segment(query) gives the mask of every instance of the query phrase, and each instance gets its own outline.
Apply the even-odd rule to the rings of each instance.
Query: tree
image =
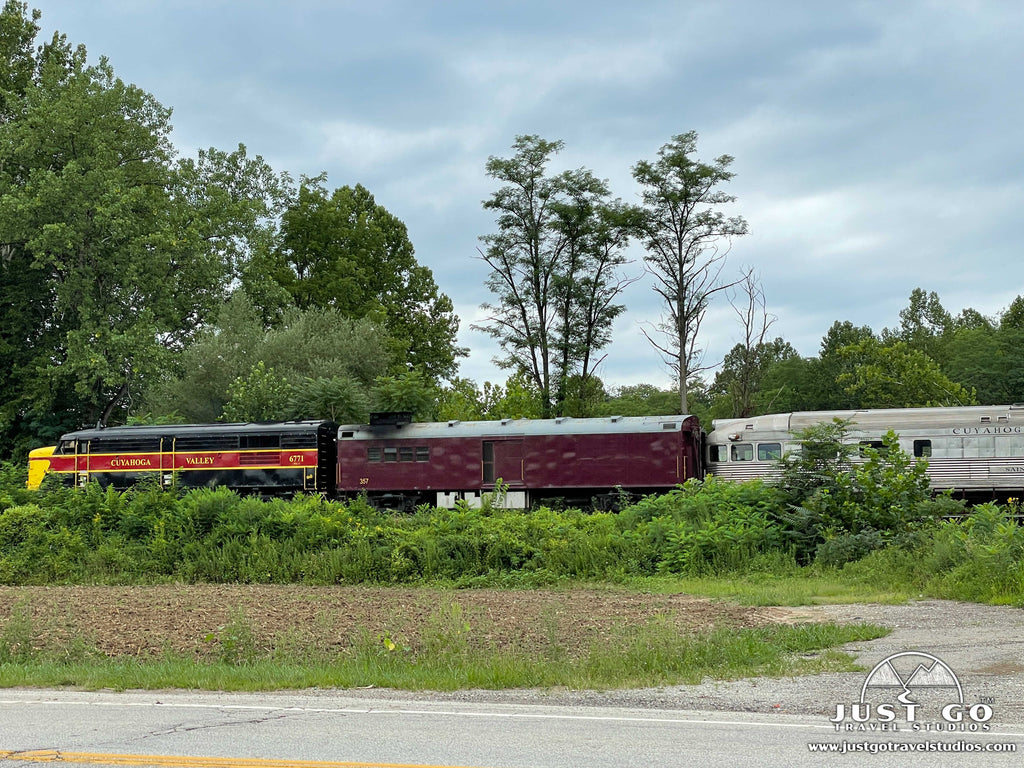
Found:
[[[676,412],[679,396],[676,390],[663,390],[651,384],[642,383],[634,385],[626,385],[614,388],[599,410],[601,415],[611,416],[615,415],[624,416],[672,415]]]
[[[680,410],[685,414],[689,407],[687,389],[691,376],[699,370],[701,353],[697,343],[701,322],[713,296],[739,282],[723,282],[721,276],[731,239],[747,233],[747,224],[742,217],[728,218],[717,208],[735,201],[735,197],[722,192],[719,187],[733,178],[734,174],[728,170],[734,158],[723,154],[708,165],[690,157],[696,152],[697,134],[691,131],[674,137],[660,149],[654,162],[640,161],[633,168],[633,177],[644,188],[642,193],[644,213],[640,228],[647,252],[645,263],[656,281],[654,290],[663,300],[667,315],[656,329],[666,337],[665,343],[657,343],[645,332],[648,339],[674,368],[680,385]]]
[[[1024,298],[1018,296],[999,318],[998,323],[994,323],[973,310],[964,310],[954,323],[954,328],[944,341],[945,370],[951,378],[969,388],[975,389],[980,404],[1004,404],[1024,401]]]
[[[920,350],[936,361],[942,361],[943,336],[953,327],[953,318],[942,306],[938,296],[935,292],[926,293],[923,289],[915,288],[910,294],[908,306],[899,312],[901,322],[899,328],[894,330],[884,329],[881,335],[882,341],[887,344],[898,341],[905,342],[910,348]]]
[[[873,338],[840,348],[839,355],[850,362],[850,370],[839,375],[836,381],[843,390],[855,400],[858,408],[889,408],[931,406],[957,406],[977,404],[974,393],[948,378],[934,361],[920,350],[912,349],[903,341],[887,345]]]
[[[377,377],[373,393],[377,411],[406,411],[412,413],[414,420],[423,421],[433,419],[437,401],[437,391],[433,384],[420,371],[410,370],[397,375]]]
[[[492,268],[486,284],[497,300],[481,306],[490,313],[485,322],[472,326],[494,337],[505,354],[494,362],[506,369],[525,371],[539,392],[543,417],[560,414],[567,396],[566,384],[573,375],[585,384],[603,359],[595,355],[610,342],[612,321],[625,309],[615,301],[629,281],[619,277],[617,270],[625,261],[622,252],[635,225],[635,210],[611,200],[607,185],[585,168],[549,176],[545,170],[552,156],[563,148],[563,143],[530,135],[517,137],[512,158],[491,157],[486,165],[487,175],[503,184],[483,205],[497,214],[497,233],[482,236],[481,258]]]
[[[227,152],[212,148],[200,150],[195,159],[185,158],[176,164],[171,193],[175,201],[177,241],[194,262],[200,255],[223,290],[221,300],[225,299],[230,288],[240,285],[254,301],[267,325],[279,322],[286,308],[292,305],[291,296],[270,277],[271,256],[278,244],[280,218],[296,194],[289,174],[277,174],[261,156],[250,157],[245,146],[241,144],[233,152]],[[187,275],[194,281],[202,277],[192,268]],[[197,318],[196,328],[203,327]]]
[[[24,328],[3,328],[3,337],[24,346],[14,367],[17,372],[8,418],[32,423],[36,414],[59,411],[72,422],[104,422],[137,395],[147,380],[165,366],[169,349],[194,330],[194,321],[213,306],[222,280],[189,280],[196,263],[178,249],[173,212],[169,111],[140,89],[118,80],[106,59],[89,67],[84,47],[72,48],[60,34],[39,49],[33,64],[20,53],[12,66],[18,90],[3,94],[5,117],[0,124],[0,246],[16,270],[32,275],[38,287],[15,296],[36,329],[26,337]],[[3,29],[19,28],[17,16],[25,6],[8,2],[3,11]],[[32,25],[22,17],[16,48],[23,53]],[[9,267],[5,278],[18,281]]]
[[[260,400],[276,404],[271,418],[343,418],[357,422],[367,418],[374,381],[393,367],[386,335],[371,320],[346,318],[331,309],[289,310],[277,326],[267,330],[257,309],[243,292],[235,295],[224,307],[214,328],[206,331],[200,340],[182,353],[181,374],[164,380],[150,390],[144,404],[153,417],[176,413],[188,421],[209,422],[225,418],[224,411],[243,381],[254,393],[266,390],[266,372],[272,370],[275,378],[288,386],[287,396]],[[262,364],[263,376],[252,374]]]
[[[457,371],[457,359],[468,353],[455,344],[459,322],[450,299],[440,292],[429,269],[417,263],[405,225],[376,201],[363,186],[338,188],[329,196],[320,178],[303,180],[296,199],[282,216],[281,240],[272,274],[300,309],[332,309],[349,318],[369,318],[378,321],[388,331],[397,360],[425,372],[433,380],[452,378]]]
[[[258,361],[244,377],[238,377],[228,388],[228,400],[224,407],[223,420],[229,422],[254,422],[280,420],[288,409],[292,396],[292,387],[271,368],[267,368],[262,361]]]
[[[485,381],[481,388],[472,380],[460,378],[438,393],[437,418],[443,421],[454,420],[485,420],[531,418],[538,418],[540,414],[539,394],[533,386],[528,376],[521,372],[509,377],[504,386]]]
[[[752,273],[748,273],[740,283],[741,300],[729,299],[743,327],[743,338],[724,358],[722,369],[716,374],[711,393],[716,397],[715,412],[717,416],[732,418],[749,416],[758,411],[757,402],[765,373],[776,363],[786,359],[799,356],[797,351],[780,337],[768,342],[766,334],[777,318],[767,312],[763,289]]]

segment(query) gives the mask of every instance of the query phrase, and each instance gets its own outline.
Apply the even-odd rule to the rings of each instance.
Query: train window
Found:
[[[56,453],[60,455],[72,455],[76,453],[76,442],[72,440],[61,441],[61,442]]]
[[[782,452],[781,443],[763,443],[757,445],[757,455],[759,461],[777,460],[781,458]]]
[[[858,450],[861,457],[866,456],[866,448],[871,448],[880,451],[884,448],[884,443],[881,441],[860,441]]]
[[[709,462],[726,462],[728,453],[725,445],[709,445]]]
[[[420,446],[415,448],[416,458],[416,462],[428,462],[430,458],[429,447],[425,446]]]
[[[932,454],[931,440],[915,440],[913,443],[913,452],[915,457],[930,457]]]
[[[388,463],[394,462],[398,462],[398,449],[395,447],[384,447],[384,461]]]
[[[740,443],[731,445],[731,461],[753,461],[753,445],[751,444]]]
[[[378,463],[382,461],[382,449],[379,447],[371,447],[367,449],[367,461],[371,463]]]
[[[399,448],[399,460],[402,462],[413,462],[415,456],[413,447],[409,446],[403,446]]]

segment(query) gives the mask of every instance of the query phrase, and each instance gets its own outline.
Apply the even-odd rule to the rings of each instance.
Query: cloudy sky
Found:
[[[892,328],[914,287],[936,292],[954,314],[967,306],[995,316],[1023,291],[1020,223],[1024,206],[1024,3],[1007,0],[882,1],[712,0],[625,3],[600,0],[437,1],[219,0],[29,0],[42,14],[43,38],[59,30],[97,56],[108,56],[118,76],[141,87],[173,110],[173,142],[184,156],[204,146],[230,150],[240,143],[295,177],[327,171],[330,188],[360,183],[407,225],[419,262],[430,267],[462,319],[461,343],[472,349],[461,373],[481,382],[506,378],[490,363],[497,350],[470,323],[480,320],[487,266],[477,258],[478,237],[494,230],[494,220],[480,205],[497,187],[483,172],[488,156],[509,156],[516,135],[533,134],[566,143],[550,170],[585,167],[608,181],[615,195],[634,203],[639,197],[629,169],[679,133],[697,130],[699,159],[733,155],[732,214],[746,217],[751,232],[732,246],[729,271],[752,268],[759,274],[779,334],[805,355],[816,355],[822,335],[835,320]],[[632,286],[601,374],[608,384],[670,383],[671,375],[639,329],[661,314],[648,277]],[[708,364],[720,359],[742,332],[734,311],[724,300],[708,314],[702,336]],[[642,274],[642,251],[636,249],[630,271]]]

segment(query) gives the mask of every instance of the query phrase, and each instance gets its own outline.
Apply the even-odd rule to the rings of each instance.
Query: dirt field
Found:
[[[472,642],[526,648],[547,646],[554,641],[570,653],[619,626],[643,623],[662,615],[685,633],[721,626],[759,626],[791,619],[793,612],[786,609],[737,607],[682,595],[653,595],[587,590],[549,590],[527,591],[479,590],[440,591],[431,589],[249,585],[165,585],[121,587],[87,586],[49,587],[0,587],[0,640],[10,620],[30,618],[36,644],[53,646],[73,634],[109,656],[150,656],[170,650],[202,657],[214,653],[226,627],[243,625],[252,633],[259,648],[279,647],[282,643],[306,643],[322,649],[343,648],[362,632],[374,637],[385,636],[415,648],[425,627],[451,620],[452,613],[470,625]]]

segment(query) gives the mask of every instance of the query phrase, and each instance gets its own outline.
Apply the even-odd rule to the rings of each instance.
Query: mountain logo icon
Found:
[[[897,700],[905,704],[914,701],[911,697],[913,689],[938,688],[955,689],[958,703],[962,704],[964,700],[962,687],[954,671],[943,661],[932,654],[916,651],[907,651],[894,654],[880,661],[867,676],[861,690],[861,703],[865,702],[869,689],[894,688],[901,689],[901,693],[897,696]]]

